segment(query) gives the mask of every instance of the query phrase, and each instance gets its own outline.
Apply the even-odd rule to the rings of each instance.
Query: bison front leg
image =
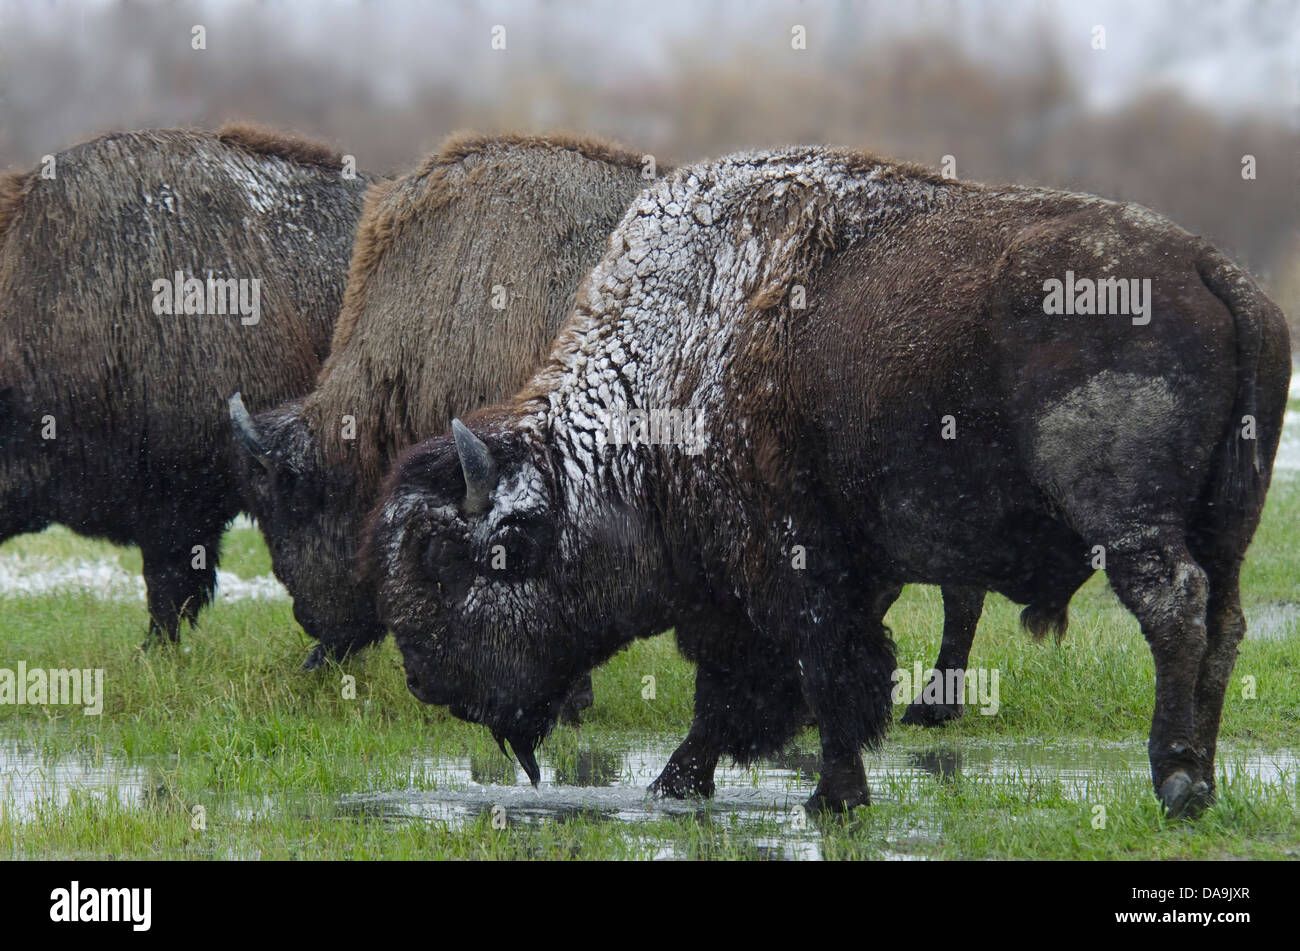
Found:
[[[164,641],[175,642],[179,641],[179,628],[182,620],[194,624],[200,609],[210,601],[216,584],[216,569],[220,540],[219,535],[202,539],[190,546],[142,547],[143,571],[146,584],[150,620],[148,638],[143,647]]]
[[[754,629],[744,622],[726,623],[714,621],[707,640],[678,625],[678,644],[697,664],[693,723],[689,732],[649,790],[656,795],[677,798],[714,795],[714,774],[721,755],[725,754],[744,764],[779,751],[798,730],[805,710],[798,678],[789,655],[757,643]]]
[[[1107,574],[1119,598],[1137,617],[1153,655],[1156,678],[1156,696],[1148,747],[1154,789],[1170,818],[1194,816],[1210,802],[1210,785],[1206,778],[1208,751],[1199,745],[1196,717],[1196,692],[1207,645],[1206,627],[1208,583],[1205,571],[1196,563],[1180,537],[1134,551],[1113,551]]]
[[[660,775],[651,783],[649,790],[654,796],[681,799],[693,797],[711,797],[715,791],[714,775],[720,756],[720,750],[716,741],[708,735],[707,730],[697,713],[687,737],[673,753]],[[697,707],[699,695],[697,686]]]
[[[806,630],[799,665],[804,695],[817,721],[821,741],[822,769],[818,786],[804,807],[810,812],[842,811],[870,802],[861,751],[865,747],[875,747],[882,740],[890,722],[892,675],[895,663],[893,647],[886,629],[878,618],[835,611],[831,597],[821,595],[809,609],[805,620]]]
[[[930,682],[907,708],[902,718],[904,724],[933,727],[961,717],[965,709],[961,697],[949,698],[943,688],[946,684],[962,682],[967,665],[978,622],[981,616],[985,595],[983,589],[967,587],[944,587],[942,591],[945,614],[941,647],[931,675]],[[932,703],[923,698],[937,696],[940,700]],[[962,671],[962,677],[956,677],[955,671]]]

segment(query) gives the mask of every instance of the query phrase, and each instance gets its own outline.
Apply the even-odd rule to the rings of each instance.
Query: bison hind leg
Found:
[[[1173,530],[1151,537],[1145,532],[1131,533],[1141,541],[1131,547],[1115,543],[1107,572],[1112,586],[1126,607],[1136,616],[1152,652],[1156,676],[1156,699],[1148,748],[1154,788],[1170,818],[1193,816],[1210,803],[1212,793],[1207,777],[1209,753],[1202,745],[1196,727],[1196,693],[1207,646],[1207,618],[1210,589],[1208,574],[1193,558],[1180,534]]]
[[[954,697],[946,696],[946,691],[936,691],[935,686],[954,682],[963,683],[975,634],[982,611],[986,592],[981,588],[943,586],[942,591],[945,615],[941,646],[929,682],[906,709],[901,722],[907,725],[934,727],[962,717],[964,707],[960,693]],[[938,697],[938,701],[929,701],[930,697]]]

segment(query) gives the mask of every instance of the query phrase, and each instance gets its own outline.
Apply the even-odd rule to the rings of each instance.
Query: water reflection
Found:
[[[717,792],[713,800],[657,800],[645,792],[675,747],[675,738],[655,741],[604,742],[598,746],[560,743],[542,748],[542,783],[535,789],[512,760],[494,750],[475,755],[430,757],[413,762],[396,783],[390,778],[371,791],[342,795],[207,797],[235,820],[246,822],[280,815],[324,821],[376,822],[393,825],[437,822],[453,828],[496,821],[508,826],[605,822],[621,825],[624,839],[658,858],[703,858],[713,854],[761,859],[819,858],[821,854],[820,822],[804,815],[801,806],[815,786],[819,764],[816,752],[796,749],[746,768],[725,763],[716,773]],[[1142,743],[965,742],[922,749],[889,748],[865,758],[874,803],[914,802],[925,794],[919,784],[998,781],[1033,796],[1048,783],[1064,797],[1084,802],[1100,782],[1147,776],[1147,760]],[[117,803],[121,808],[172,812],[188,809],[164,766],[154,761],[139,766],[109,757],[46,757],[19,743],[0,741],[0,822],[27,822],[79,795]],[[942,832],[942,812],[921,819],[914,811],[875,811],[864,822],[864,841],[869,852],[885,858],[914,858],[935,846]],[[1247,777],[1295,792],[1300,757],[1295,750],[1264,752],[1228,745],[1220,747],[1219,776]],[[696,825],[678,842],[682,830],[652,832],[647,824],[675,817],[691,817]]]
[[[961,772],[962,764],[962,755],[960,751],[949,749],[933,749],[909,754],[909,762],[915,769],[933,776],[944,784],[952,784]]]
[[[555,782],[560,785],[584,787],[612,786],[622,779],[623,757],[614,751],[591,748],[579,749],[575,754],[561,757],[555,766]]]

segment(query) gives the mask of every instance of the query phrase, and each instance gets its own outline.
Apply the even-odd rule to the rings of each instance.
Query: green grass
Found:
[[[399,655],[390,641],[343,666],[305,674],[296,668],[312,645],[294,623],[288,602],[220,602],[179,648],[143,653],[144,604],[59,593],[0,600],[0,666],[104,668],[104,715],[87,717],[77,708],[0,705],[0,804],[17,762],[96,776],[17,812],[0,806],[0,857],[253,858],[759,858],[816,854],[826,857],[1167,858],[1300,857],[1300,780],[1293,765],[1263,780],[1242,772],[1220,782],[1220,803],[1195,824],[1164,821],[1145,775],[1113,766],[1111,753],[1141,765],[1153,696],[1152,659],[1134,621],[1098,576],[1076,595],[1065,641],[1035,643],[1018,629],[1018,607],[990,595],[970,663],[1000,672],[1000,708],[996,716],[968,716],[937,731],[897,725],[873,766],[873,806],[847,818],[800,825],[788,808],[737,810],[718,803],[684,813],[647,812],[635,821],[592,811],[545,809],[547,786],[536,810],[507,808],[505,828],[493,827],[493,797],[526,803],[514,771],[485,730],[418,703],[406,691]],[[595,674],[596,704],[580,728],[560,727],[542,748],[542,764],[571,776],[592,763],[626,793],[633,779],[620,773],[622,750],[649,745],[655,768],[689,726],[694,674],[665,636],[633,645]],[[1244,642],[1225,707],[1221,759],[1274,753],[1294,765],[1300,730],[1300,632]],[[1243,575],[1246,611],[1300,601],[1300,479],[1277,481]],[[890,613],[901,668],[934,660],[943,612],[937,590],[912,586]],[[0,545],[0,557],[115,559],[127,570],[139,571],[139,553],[53,530]],[[451,821],[392,807],[449,786],[447,777],[427,764],[467,760],[477,782],[494,783]],[[256,530],[228,532],[221,567],[246,578],[269,573],[269,558]],[[1054,749],[1057,761],[1091,767],[1083,789],[1055,767],[982,769],[988,755],[1013,763],[1036,744]],[[907,757],[936,751],[965,758],[949,781],[906,766]],[[816,735],[810,730],[796,742],[796,754],[816,752]],[[114,776],[131,795],[104,794]],[[655,699],[641,696],[647,675],[655,677]],[[192,828],[195,806],[205,810],[205,829]],[[1094,829],[1097,807],[1105,807],[1106,826]],[[355,678],[355,700],[343,695],[348,677]],[[1244,696],[1245,677],[1254,677],[1255,697]]]

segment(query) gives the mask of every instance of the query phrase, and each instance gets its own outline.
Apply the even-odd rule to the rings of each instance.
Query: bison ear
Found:
[[[271,456],[262,444],[254,423],[243,403],[240,392],[236,392],[228,401],[229,414],[235,433],[246,450],[269,472],[273,467]]]
[[[466,486],[466,494],[462,510],[467,514],[480,514],[488,509],[490,495],[498,482],[498,470],[489,448],[459,420],[454,418],[451,427]]]

